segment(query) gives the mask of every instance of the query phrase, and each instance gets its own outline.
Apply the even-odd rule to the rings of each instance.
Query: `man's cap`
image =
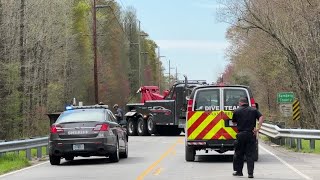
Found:
[[[118,107],[119,107],[118,104],[114,104],[113,108]]]
[[[244,97],[241,97],[239,100],[239,102],[246,104],[248,104],[248,99]]]

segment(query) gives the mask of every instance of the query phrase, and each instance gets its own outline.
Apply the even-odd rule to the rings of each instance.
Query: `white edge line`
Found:
[[[22,169],[11,172],[1,175],[0,174],[0,178],[1,178],[14,174],[24,171],[29,169],[34,168],[38,166],[40,166],[49,162],[50,161],[46,161],[46,162],[41,163],[27,167]]]
[[[277,159],[282,163],[295,172],[305,179],[310,180],[311,180],[313,179],[309,177],[301,172],[297,169],[293,167],[293,166],[289,164],[285,161],[283,160],[279,157],[270,151],[265,148],[261,145],[259,145],[259,147],[268,153],[273,156]]]

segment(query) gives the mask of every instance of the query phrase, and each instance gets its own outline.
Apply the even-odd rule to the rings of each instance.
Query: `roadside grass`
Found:
[[[302,143],[302,150],[301,148],[300,152],[307,153],[313,153],[320,154],[320,140],[315,140],[315,149],[313,150],[310,149],[310,140],[304,140],[303,138]],[[291,148],[287,146],[287,148],[288,148],[297,152],[298,152],[297,148]],[[296,143],[298,142],[296,141],[295,141]]]
[[[270,142],[270,140],[266,135],[260,134],[259,133],[259,138],[264,141],[266,142]]]
[[[315,149],[313,150],[310,149],[310,140],[306,140],[302,139],[301,144],[302,142],[302,148],[299,152],[296,146],[293,148],[292,148],[288,145],[284,145],[282,146],[289,150],[297,152],[310,153],[320,154],[320,140],[315,140]],[[270,138],[268,136],[261,134],[259,134],[259,137],[262,141],[267,142],[271,142]],[[296,145],[297,144],[297,140],[295,140],[295,145]]]
[[[20,151],[19,153],[17,152],[11,152],[4,154],[0,156],[0,175],[3,174],[7,173],[11,171],[22,169],[22,168],[30,166],[32,163],[26,159],[26,151]],[[31,152],[31,154],[33,158],[37,156],[37,151],[36,149],[32,149]],[[45,155],[46,153],[46,147],[43,147],[42,150],[42,155]]]

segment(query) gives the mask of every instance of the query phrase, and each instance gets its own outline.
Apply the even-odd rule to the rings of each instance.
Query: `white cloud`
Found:
[[[227,48],[228,44],[227,42],[217,42],[213,41],[197,40],[156,40],[156,42],[160,47],[162,49],[173,49],[178,50],[176,49],[187,50],[206,51],[210,51],[219,52],[223,51]]]

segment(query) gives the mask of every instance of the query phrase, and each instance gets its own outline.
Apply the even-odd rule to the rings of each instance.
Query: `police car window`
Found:
[[[207,111],[220,110],[220,96],[219,89],[209,89],[207,90],[199,90],[196,95],[195,102],[195,108],[194,106],[195,111]]]
[[[107,114],[108,114],[110,121],[115,122],[116,122],[116,118],[112,112],[108,112]]]
[[[59,118],[58,118],[56,122],[59,123],[80,122],[95,122],[97,121],[102,122],[106,119],[104,114],[103,111],[99,110],[69,110],[71,111],[67,111],[61,114]]]
[[[233,110],[237,108],[239,103],[239,99],[242,97],[248,98],[247,93],[244,89],[225,89],[224,92],[224,106],[225,110]]]

